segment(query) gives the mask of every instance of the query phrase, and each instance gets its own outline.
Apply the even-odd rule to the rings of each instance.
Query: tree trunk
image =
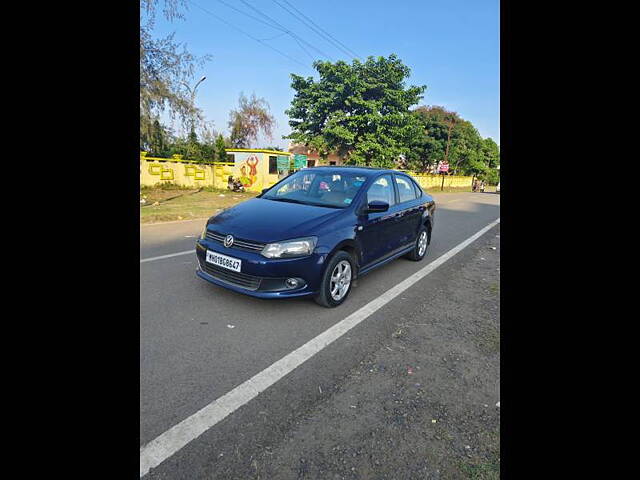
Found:
[[[449,125],[448,133],[447,144],[445,154],[445,162],[449,163],[448,162],[448,156],[450,144],[451,135],[451,131],[453,127],[455,122],[453,120]]]

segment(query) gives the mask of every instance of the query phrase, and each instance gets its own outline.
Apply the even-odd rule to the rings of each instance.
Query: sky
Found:
[[[204,75],[207,79],[197,88],[196,103],[216,131],[228,134],[229,111],[237,106],[240,93],[266,98],[277,123],[272,140],[261,138],[256,146],[275,146],[286,148],[290,141],[280,138],[290,133],[286,111],[295,93],[291,86],[290,73],[318,78],[312,67],[313,60],[352,61],[349,51],[364,59],[369,56],[387,56],[394,53],[412,70],[406,85],[427,85],[421,105],[439,105],[454,111],[474,124],[483,138],[490,137],[500,144],[499,104],[500,100],[499,0],[187,0],[185,19],[168,22],[159,14],[152,34],[157,37],[175,32],[175,40],[184,44],[191,53],[198,56],[209,54],[213,58],[196,73],[192,86]],[[332,44],[285,10],[280,4],[299,15],[291,5],[348,48],[346,52]],[[294,33],[303,40],[303,49],[295,39],[283,30]],[[260,40],[283,53],[277,52],[254,39]],[[281,26],[277,29],[262,13]],[[255,16],[251,19],[236,10]],[[219,18],[206,13],[203,8]]]

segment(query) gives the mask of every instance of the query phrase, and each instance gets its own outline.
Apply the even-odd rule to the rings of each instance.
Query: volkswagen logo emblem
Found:
[[[227,235],[224,240],[224,246],[228,248],[229,248],[233,245],[234,241],[234,237],[231,235]]]

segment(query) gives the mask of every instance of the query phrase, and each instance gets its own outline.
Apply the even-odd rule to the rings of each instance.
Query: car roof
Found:
[[[391,169],[387,169],[375,167],[357,166],[340,166],[330,165],[328,166],[321,166],[309,167],[302,170],[307,171],[323,171],[335,173],[359,173],[365,175],[370,175],[376,173],[381,173],[385,172],[390,173],[394,172],[401,173]]]

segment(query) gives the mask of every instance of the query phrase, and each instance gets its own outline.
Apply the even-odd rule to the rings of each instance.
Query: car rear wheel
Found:
[[[319,304],[325,307],[330,308],[336,307],[345,301],[350,291],[355,271],[355,264],[353,258],[346,251],[339,251],[331,258],[323,275],[319,294],[315,297],[315,301]]]
[[[419,232],[413,249],[407,256],[410,259],[414,261],[419,261],[423,259],[427,253],[429,241],[429,235],[426,227],[422,226]]]

